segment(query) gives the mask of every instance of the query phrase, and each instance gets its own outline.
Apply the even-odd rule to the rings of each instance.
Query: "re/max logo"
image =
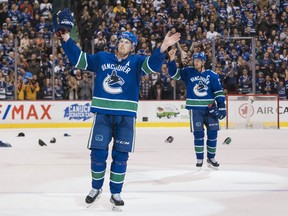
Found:
[[[49,112],[51,105],[37,105],[37,107],[36,108],[33,104],[28,106],[20,105],[13,105],[9,104],[4,110],[3,107],[0,103],[0,118],[3,120],[8,119],[8,118],[13,120],[17,119],[24,120],[34,119],[35,120],[51,119]],[[2,118],[1,116],[2,114]]]

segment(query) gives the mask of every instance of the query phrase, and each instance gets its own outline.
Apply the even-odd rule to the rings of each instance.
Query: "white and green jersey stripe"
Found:
[[[91,107],[99,109],[105,109],[117,111],[135,112],[136,114],[138,107],[138,103],[134,101],[122,100],[107,99],[105,98],[93,97]]]

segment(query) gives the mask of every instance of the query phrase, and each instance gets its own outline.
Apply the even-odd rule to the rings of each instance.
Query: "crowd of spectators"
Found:
[[[90,100],[92,96],[92,81],[87,72],[78,70],[70,66],[68,60],[61,49],[59,41],[53,36],[52,15],[53,11],[52,1],[46,0],[36,1],[38,0],[20,0],[16,1],[2,1],[0,4],[0,57],[0,100],[15,100],[15,93],[18,100],[49,100],[53,99],[58,100],[64,99],[71,100]],[[55,46],[56,52],[54,67],[53,65],[52,48],[52,40],[55,40]]]
[[[207,57],[206,68],[214,68],[220,77],[226,93],[248,94],[252,92],[252,83],[256,81],[256,93],[269,94],[278,94],[282,100],[288,98],[288,71],[287,67],[288,57],[288,0],[168,0],[81,0],[72,2],[77,25],[80,44],[82,49],[90,53],[101,51],[116,52],[117,36],[121,31],[130,31],[137,35],[139,42],[135,50],[136,54],[149,55],[159,45],[167,31],[173,32],[177,31],[181,33],[181,39],[177,46],[177,63],[179,67],[192,66],[192,57],[195,52],[202,51],[206,53]],[[16,91],[18,100],[52,99],[54,94],[54,99],[84,100],[91,99],[93,86],[93,75],[86,71],[78,70],[72,67],[62,49],[61,44],[52,34],[52,5],[50,0],[17,0],[0,3],[0,99],[12,100]],[[180,81],[174,81],[169,76],[166,64],[163,64],[160,72],[142,77],[140,85],[140,99],[145,100],[185,99],[186,95],[185,85]],[[256,42],[255,61],[256,80],[252,80],[252,44],[248,37],[254,37]],[[52,61],[52,40],[55,41],[55,66]],[[214,43],[216,54],[212,57],[212,49]],[[244,39],[234,39],[237,37],[247,37]],[[15,65],[17,65],[17,75],[15,75]],[[14,47],[19,46],[16,54]]]

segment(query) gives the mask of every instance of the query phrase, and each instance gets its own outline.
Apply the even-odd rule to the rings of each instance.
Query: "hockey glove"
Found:
[[[53,27],[54,31],[57,35],[57,37],[61,39],[63,34],[67,32],[70,32],[71,30],[74,26],[74,17],[73,17],[71,12],[70,9],[66,8],[61,11],[62,10],[60,10],[53,15]]]
[[[225,103],[217,103],[219,115],[218,118],[220,120],[224,119],[226,116],[226,108]]]
[[[220,120],[224,119],[226,116],[226,110],[225,105],[224,103],[224,107],[219,107],[218,109],[215,103],[213,103],[208,105],[208,110],[211,115],[216,118]]]
[[[218,120],[219,113],[215,103],[210,104],[208,106],[208,110],[210,114],[211,115],[215,118],[217,118]]]

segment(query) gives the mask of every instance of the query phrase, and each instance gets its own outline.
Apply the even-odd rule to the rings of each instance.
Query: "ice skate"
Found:
[[[199,170],[202,168],[203,164],[203,159],[197,159],[196,167],[200,169]]]
[[[218,170],[218,169],[220,165],[214,158],[209,158],[208,157],[207,162],[208,167],[213,169]]]
[[[97,189],[92,188],[88,195],[86,197],[85,202],[90,205],[87,206],[88,209],[91,206],[96,199],[99,199],[102,192],[102,189],[97,190]]]
[[[115,211],[122,211],[122,208],[120,207],[124,206],[124,202],[121,197],[119,193],[115,193],[117,194],[112,194],[110,200],[110,201],[112,204],[113,205],[112,210]]]

